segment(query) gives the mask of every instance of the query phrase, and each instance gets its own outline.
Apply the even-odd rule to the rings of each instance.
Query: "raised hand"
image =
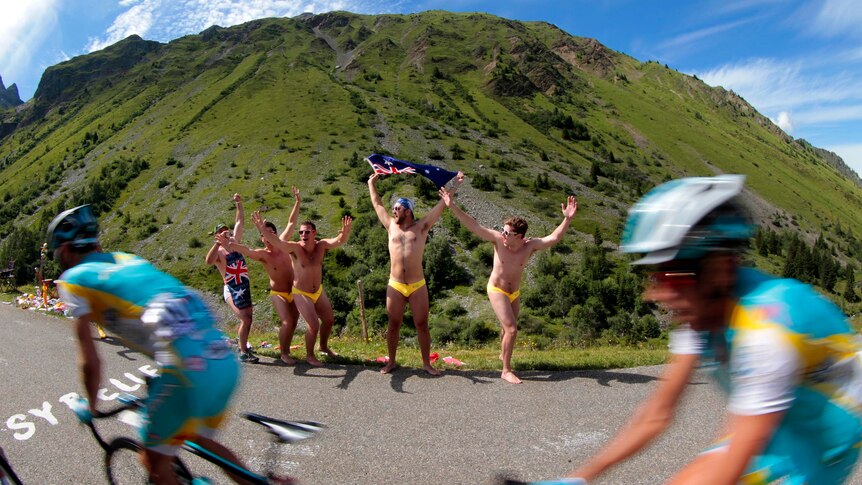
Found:
[[[456,188],[461,185],[464,181],[465,177],[464,173],[461,171],[459,171],[456,176],[455,179],[455,186]]]
[[[342,219],[342,232],[346,234],[350,231],[352,224],[352,217],[348,215],[345,215]]]
[[[443,187],[439,189],[439,193],[440,197],[443,201],[447,207],[449,207],[452,201],[452,194]]]
[[[236,193],[232,196],[232,201],[236,203],[242,203],[242,198],[240,194]]]
[[[262,233],[263,233],[264,225],[265,222],[261,216],[259,210],[257,210],[253,212],[252,217],[252,221],[256,228]]]
[[[292,189],[296,202],[301,202],[301,199],[299,190],[296,186],[292,186]]]
[[[369,177],[368,182],[371,186],[372,185],[380,178],[380,174],[376,173],[374,173]]]
[[[574,196],[570,195],[567,199],[567,204],[561,204],[561,209],[565,218],[569,219],[573,218],[576,213],[577,209],[577,202]]]
[[[220,245],[226,249],[230,246],[233,241],[229,236],[227,231],[222,232],[215,235],[215,241]]]

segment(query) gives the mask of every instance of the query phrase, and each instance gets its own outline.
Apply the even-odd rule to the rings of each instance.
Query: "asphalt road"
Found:
[[[525,384],[516,387],[500,381],[496,372],[451,371],[438,378],[429,378],[411,369],[401,369],[391,376],[380,375],[376,367],[332,366],[321,368],[271,366],[271,359],[262,358],[260,364],[244,365],[244,379],[234,405],[234,411],[252,411],[279,418],[321,421],[329,427],[322,434],[299,445],[281,447],[277,470],[299,477],[304,484],[493,484],[493,477],[504,471],[521,479],[554,478],[585,459],[620,427],[637,403],[654,387],[662,366],[594,372],[532,372],[520,374]],[[76,348],[69,321],[20,310],[0,304],[0,393],[0,442],[24,483],[104,483],[101,450],[64,403],[69,393],[80,392]],[[668,477],[714,438],[724,405],[715,389],[701,376],[695,376],[673,427],[647,450],[600,479],[599,484],[657,484]],[[97,344],[104,363],[104,397],[135,388],[149,367],[145,358],[110,341]],[[227,424],[220,438],[259,470],[270,444],[266,434],[257,426],[234,415]],[[109,434],[133,434],[130,426],[116,421],[104,424]],[[228,481],[216,471],[204,470],[217,484]],[[200,469],[199,459],[190,455],[186,461]],[[853,483],[862,483],[858,470]]]

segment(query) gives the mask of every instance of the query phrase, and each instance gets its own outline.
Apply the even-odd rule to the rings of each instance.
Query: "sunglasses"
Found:
[[[681,288],[695,285],[697,282],[697,273],[691,270],[676,270],[672,271],[658,271],[650,274],[650,282],[657,285],[666,286],[673,288]]]
[[[511,235],[521,235],[518,233],[513,231],[509,231],[505,229],[503,229],[499,232],[501,233],[503,237],[508,237]]]

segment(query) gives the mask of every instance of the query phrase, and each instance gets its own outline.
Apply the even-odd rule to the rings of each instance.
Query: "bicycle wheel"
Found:
[[[2,452],[2,449],[0,449],[0,475],[4,476],[8,483],[15,485],[22,485],[20,480],[5,458]]]
[[[108,446],[105,457],[105,468],[109,484],[114,485],[148,484],[149,475],[141,460],[141,453],[143,449],[141,444],[127,437],[119,437],[111,441]]]
[[[125,437],[119,437],[110,442],[105,458],[105,465],[108,481],[112,485],[148,484],[148,472],[141,461],[142,445],[135,440]],[[193,478],[191,473],[178,456],[173,461],[173,469],[180,484],[185,485],[192,483]]]

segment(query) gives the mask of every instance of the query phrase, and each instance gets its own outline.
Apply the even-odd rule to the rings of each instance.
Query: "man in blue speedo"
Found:
[[[649,265],[653,271],[644,297],[667,307],[677,324],[670,338],[671,360],[658,387],[605,448],[570,474],[571,484],[587,482],[648,444],[669,425],[683,391],[696,367],[705,364],[729,398],[728,411],[723,433],[713,447],[699,455],[669,481],[675,484],[753,484],[768,483],[825,485],[842,483],[849,477],[858,457],[862,431],[860,420],[862,397],[862,368],[857,339],[840,310],[809,287],[795,280],[776,278],[740,265],[740,257],[751,235],[751,224],[739,202],[744,180],[742,176],[727,175],[707,178],[688,178],[668,182],[654,189],[633,207],[624,230],[621,251],[644,255],[635,264]]]
[[[95,406],[101,375],[101,365],[92,336],[90,322],[97,321],[131,347],[154,359],[159,367],[159,375],[152,380],[143,411],[144,423],[141,433],[146,449],[145,460],[153,483],[176,483],[170,462],[184,440],[189,439],[233,462],[241,464],[233,453],[213,439],[238,380],[238,362],[226,343],[224,335],[214,327],[214,318],[199,296],[171,276],[158,270],[149,262],[132,254],[102,252],[98,239],[98,223],[89,206],[85,205],[62,212],[50,223],[47,234],[49,248],[64,270],[57,283],[61,297],[76,320],[75,327],[82,358],[82,373],[91,413],[96,413]]]

